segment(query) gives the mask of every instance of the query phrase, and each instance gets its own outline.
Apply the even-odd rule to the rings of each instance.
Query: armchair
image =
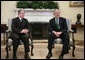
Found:
[[[73,47],[72,52],[72,56],[75,57],[74,50],[75,52],[75,42],[74,35],[75,31],[71,29],[71,20],[67,19],[66,18],[67,27],[68,27],[69,39],[70,39],[69,44],[69,50],[71,45]],[[54,48],[54,44],[57,43],[58,43],[59,40],[61,45],[62,44],[62,40],[61,39],[57,40],[59,39],[55,39],[53,44],[53,48]],[[72,35],[72,39],[71,37]],[[72,43],[71,44],[71,42],[72,42]]]
[[[5,50],[6,48],[6,54],[7,52],[6,58],[9,58],[9,51],[11,50],[11,46],[13,46],[13,41],[10,37],[11,29],[12,19],[8,19],[8,30],[6,30],[6,38],[7,36],[6,41],[6,46]],[[31,47],[31,56],[35,55],[33,53],[33,41],[32,37],[31,32],[27,33],[29,34],[29,38],[28,36],[30,43],[29,44]],[[22,45],[23,44],[21,40],[20,39],[20,44],[18,45]]]

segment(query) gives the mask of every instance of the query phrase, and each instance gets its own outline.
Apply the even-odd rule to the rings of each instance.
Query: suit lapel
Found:
[[[53,24],[56,28],[57,26],[56,27],[55,17],[53,20]]]
[[[59,25],[61,28],[62,21],[60,17],[59,18]]]
[[[24,19],[22,19],[22,20],[22,24],[24,27],[25,23]]]
[[[62,21],[60,17],[59,16],[59,25],[61,29]]]
[[[21,26],[22,24],[22,23],[19,18],[18,16],[17,21],[18,26]]]
[[[18,16],[17,18],[17,22],[20,23],[20,20]]]

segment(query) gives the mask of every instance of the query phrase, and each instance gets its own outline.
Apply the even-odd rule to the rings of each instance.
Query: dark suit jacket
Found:
[[[21,21],[20,21],[19,17],[15,17],[17,18],[12,19],[12,26],[11,26],[13,34],[14,33],[20,33],[22,29],[28,29],[30,32],[31,29],[27,19],[23,18],[21,23]]]
[[[66,19],[62,17],[59,17],[59,23],[60,29],[57,29],[56,23],[55,22],[55,18],[52,18],[50,21],[49,28],[49,32],[53,33],[51,32],[53,31],[57,31],[55,32],[59,31],[57,32],[61,31],[63,33],[67,32],[68,27],[67,29]]]

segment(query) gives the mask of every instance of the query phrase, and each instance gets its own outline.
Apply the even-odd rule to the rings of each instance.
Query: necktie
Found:
[[[57,19],[55,20],[57,28],[58,30],[59,28],[59,24]]]

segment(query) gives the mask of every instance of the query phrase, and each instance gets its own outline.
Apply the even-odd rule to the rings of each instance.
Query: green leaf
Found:
[[[59,9],[58,3],[57,2],[49,1],[21,1],[17,2],[17,3],[16,7],[19,8],[27,8],[40,9]]]

